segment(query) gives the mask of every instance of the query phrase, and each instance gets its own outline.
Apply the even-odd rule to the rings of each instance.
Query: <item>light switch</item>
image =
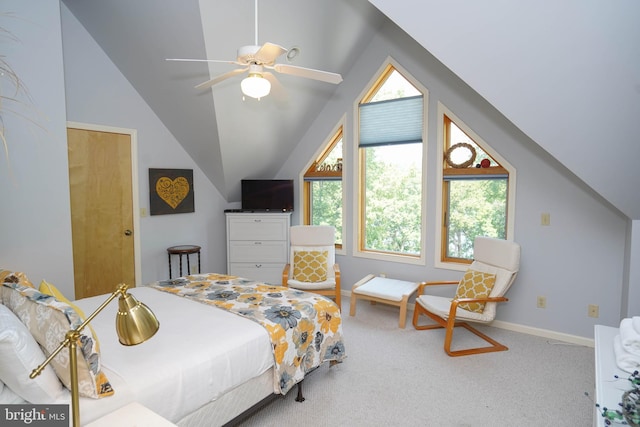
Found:
[[[541,216],[541,225],[544,226],[549,226],[550,224],[550,214],[548,213],[542,213]]]

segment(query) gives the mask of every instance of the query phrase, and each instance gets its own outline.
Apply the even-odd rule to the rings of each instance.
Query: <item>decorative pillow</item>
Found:
[[[45,361],[45,356],[40,347],[26,327],[9,308],[0,304],[0,361],[0,380],[21,398],[32,403],[42,403],[51,402],[58,398],[63,392],[63,388],[51,365],[47,366],[40,375],[33,379],[28,378],[31,372]]]
[[[64,296],[54,285],[44,280],[42,280],[38,289],[41,293],[52,296],[59,301],[67,304],[73,308],[80,317],[82,321],[86,320],[86,316],[82,309],[81,309]],[[88,327],[91,329],[92,334],[96,341],[97,349],[99,352],[99,340],[97,335],[95,331],[89,323]]]
[[[5,283],[1,289],[4,303],[27,327],[35,339],[48,354],[52,353],[65,338],[67,332],[78,327],[82,322],[81,318],[69,305],[57,300],[34,289],[14,284]],[[78,389],[81,396],[93,398],[99,398],[112,395],[114,392],[105,374],[101,371],[100,358],[95,338],[89,329],[84,328],[80,335],[78,346]],[[58,377],[66,387],[70,389],[70,382],[68,350],[64,349],[52,360],[51,364]]]
[[[293,279],[302,282],[321,282],[327,280],[327,263],[328,251],[294,251],[293,270]]]
[[[468,269],[459,284],[456,292],[455,299],[472,298],[485,298],[489,296],[495,283],[496,275]],[[485,302],[473,302],[471,303],[461,303],[457,306],[471,312],[481,313],[484,311]]]
[[[35,288],[24,272],[14,272],[3,270],[0,274],[0,278],[3,278],[2,282],[9,283],[13,283],[32,288]]]
[[[13,273],[10,270],[0,269],[0,283],[3,283],[6,276],[7,276],[11,273]]]

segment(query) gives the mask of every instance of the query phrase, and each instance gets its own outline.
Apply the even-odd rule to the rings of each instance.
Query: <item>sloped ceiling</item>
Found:
[[[225,81],[208,90],[196,90],[194,86],[233,69],[233,64],[185,62],[167,62],[165,58],[186,58],[236,60],[238,47],[255,44],[255,0],[62,0],[190,155],[228,202],[240,201],[240,180],[244,178],[274,178],[286,158],[338,86],[282,74],[276,75],[283,88],[274,88],[271,95],[258,101],[250,98],[243,100],[240,90],[240,76]],[[366,0],[290,0],[264,1],[258,2],[258,46],[268,41],[288,48],[297,47],[301,50],[293,65],[345,74],[386,18]]]
[[[640,2],[633,0],[617,0],[613,2],[594,0],[565,0],[557,2],[491,0],[479,2],[464,0],[437,1],[429,0],[369,0],[379,9],[500,111],[526,134],[629,218],[640,220],[640,68]]]
[[[549,5],[535,0],[512,1],[358,0],[261,0],[258,5],[258,45],[268,41],[287,47],[300,46],[301,52],[293,64],[346,74],[377,28],[389,17],[512,121],[520,129],[630,219],[640,219],[640,136],[640,2],[633,0],[602,1],[566,0]],[[279,74],[286,98],[285,102],[272,95],[261,100],[242,100],[238,76],[201,92],[193,86],[232,69],[233,65],[166,62],[165,58],[201,58],[235,60],[237,47],[255,44],[254,0],[62,0],[136,89],[228,201],[239,201],[241,178],[274,178],[289,153],[338,86]]]

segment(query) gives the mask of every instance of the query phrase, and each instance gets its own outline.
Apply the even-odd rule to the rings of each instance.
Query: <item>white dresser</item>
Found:
[[[227,274],[243,277],[272,284],[281,284],[282,271],[288,261],[289,249],[289,233],[291,212],[267,213],[245,212],[226,212],[227,252]]]

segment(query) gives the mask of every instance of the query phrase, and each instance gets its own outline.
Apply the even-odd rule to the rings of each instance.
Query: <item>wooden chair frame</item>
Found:
[[[332,297],[341,311],[341,298],[340,275],[340,271],[339,264],[335,263],[333,266],[335,277],[335,288],[327,289],[311,289],[305,291],[318,294],[325,296]],[[283,270],[282,275],[282,286],[288,287],[288,283],[290,267],[290,264],[286,264]]]
[[[458,304],[472,302],[505,302],[509,299],[505,297],[488,297],[473,299],[469,298],[452,300],[448,318],[446,319],[428,311],[417,302],[415,304],[413,319],[413,325],[415,329],[420,330],[435,329],[444,328],[446,331],[444,345],[444,349],[447,354],[452,357],[493,352],[509,350],[507,347],[484,334],[470,325],[467,321],[460,321],[456,320],[456,313]],[[490,346],[472,348],[452,351],[451,344],[455,327],[463,327],[490,344]],[[422,295],[425,287],[437,285],[456,285],[460,282],[454,281],[441,281],[439,282],[422,282],[419,287],[417,292],[418,296]],[[436,322],[436,324],[418,325],[418,319],[421,314],[426,315]]]

